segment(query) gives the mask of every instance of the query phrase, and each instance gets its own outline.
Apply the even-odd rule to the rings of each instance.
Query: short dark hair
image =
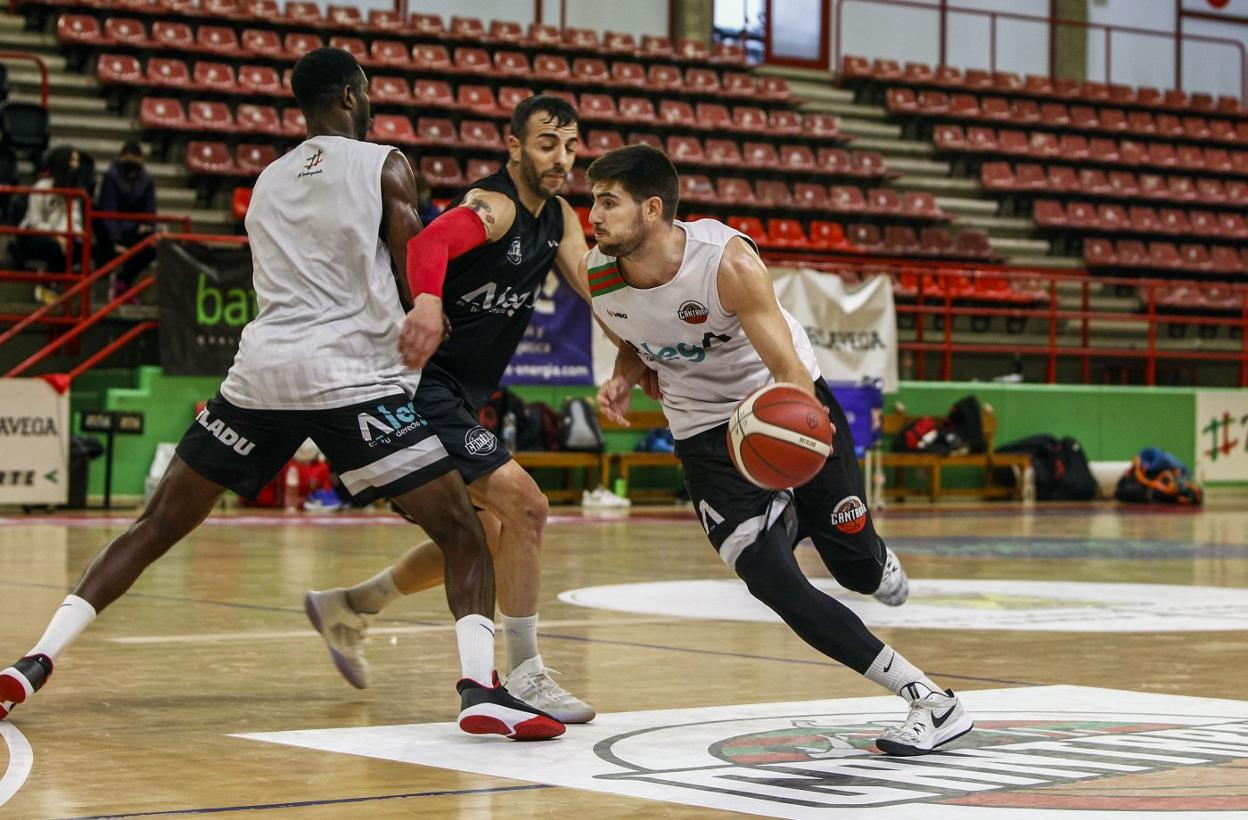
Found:
[[[555,121],[556,127],[561,128],[578,121],[578,113],[575,107],[565,99],[554,95],[540,94],[523,99],[514,109],[510,123],[510,133],[523,142],[525,138],[529,122],[534,113],[540,112]]]
[[[591,164],[586,173],[591,186],[600,182],[616,182],[639,203],[651,197],[659,197],[663,203],[663,217],[668,220],[674,219],[679,205],[679,177],[673,164],[664,152],[647,144],[635,144],[609,151]]]
[[[344,87],[350,86],[358,91],[362,91],[360,65],[353,55],[340,48],[321,47],[305,53],[296,63],[291,78],[291,87],[297,102],[306,117],[309,113],[318,112],[328,106]]]
[[[141,157],[143,156],[143,152],[140,143],[134,140],[130,140],[123,143],[120,150],[120,155],[131,155]]]

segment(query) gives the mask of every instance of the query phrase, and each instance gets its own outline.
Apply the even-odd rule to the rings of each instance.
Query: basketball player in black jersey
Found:
[[[499,604],[507,637],[507,688],[512,694],[569,723],[591,721],[595,711],[551,681],[536,647],[537,607],[540,579],[539,549],[549,505],[534,480],[513,461],[494,435],[479,424],[477,411],[496,388],[528,325],[538,293],[552,267],[588,302],[588,292],[576,269],[587,247],[577,216],[559,194],[574,163],[579,140],[576,109],[558,97],[542,95],[523,100],[514,110],[508,140],[509,161],[495,174],[475,181],[420,235],[421,240],[409,255],[408,277],[414,302],[404,326],[400,347],[409,366],[423,368],[414,406],[436,431],[467,484],[496,557]],[[442,556],[428,541],[410,550],[398,563],[355,587],[309,592],[306,601],[340,671],[357,688],[368,686],[368,671],[361,644],[369,621],[385,606],[398,598],[442,583]],[[443,342],[443,311],[451,324],[450,337]]]

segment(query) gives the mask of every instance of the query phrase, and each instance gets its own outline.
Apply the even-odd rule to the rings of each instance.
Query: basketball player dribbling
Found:
[[[884,730],[876,744],[884,753],[921,755],[968,732],[974,725],[954,693],[935,684],[905,658],[874,636],[853,612],[812,585],[799,568],[793,551],[799,539],[810,537],[826,567],[841,585],[896,607],[906,600],[909,582],[896,556],[874,531],[846,417],[820,375],[807,334],[777,302],[770,276],[750,238],[714,220],[674,221],[679,191],[678,174],[664,153],[647,145],[632,145],[605,154],[588,168],[594,203],[589,219],[598,243],[583,262],[596,317],[622,340],[613,375],[599,390],[599,407],[608,418],[625,425],[632,389],[650,368],[657,371],[662,407],[672,429],[688,492],[707,535],[721,558],[744,581],[753,596],[771,608],[808,644],[909,701],[910,709],[904,724]],[[822,470],[807,484],[790,491],[768,491],[749,482],[732,466],[726,438],[727,423],[736,405],[754,391],[772,382],[794,383],[825,405],[835,429],[832,452]]]
[[[410,241],[420,232],[415,178],[405,157],[396,149],[364,142],[371,122],[368,81],[355,59],[344,50],[322,47],[306,54],[296,63],[290,84],[307,121],[308,140],[266,168],[258,178],[247,217],[259,314],[243,331],[237,356],[218,392],[188,429],[150,504],[128,529],[101,549],[29,654],[0,673],[0,718],[44,686],[60,653],[153,562],[201,524],[227,489],[251,496],[272,479],[308,437],[328,456],[344,484],[358,498],[388,497],[426,530],[442,551],[448,603],[453,614],[461,664],[459,725],[465,732],[535,740],[563,734],[563,724],[509,695],[494,675],[494,566],[484,535],[458,471],[429,424],[415,409],[412,398],[420,372],[406,368],[398,346],[403,317],[395,271],[408,268]],[[421,346],[432,351],[444,333],[440,323],[415,330]]]
[[[475,181],[413,241],[409,256],[409,287],[415,299],[402,340],[403,350],[414,365],[430,357],[419,342],[435,338],[445,310],[452,329],[424,367],[414,401],[416,411],[430,422],[462,477],[480,516],[497,563],[500,611],[506,636],[507,688],[513,695],[566,723],[588,723],[595,711],[558,685],[549,675],[537,648],[540,545],[549,505],[537,484],[478,419],[478,410],[495,390],[529,323],[540,290],[552,266],[588,301],[588,292],[576,271],[587,247],[579,219],[559,193],[575,161],[579,137],[576,109],[560,97],[540,95],[523,100],[514,110],[508,140],[509,160],[497,173]],[[369,668],[362,649],[370,622],[383,608],[402,597],[440,584],[444,575],[442,553],[430,542],[413,548],[394,565],[352,587],[308,592],[305,608],[325,640],[337,668],[351,684],[362,689],[369,684]],[[415,333],[424,323],[427,333]]]

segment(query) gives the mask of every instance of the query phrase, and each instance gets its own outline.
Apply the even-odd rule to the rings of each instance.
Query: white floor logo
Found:
[[[874,750],[873,741],[883,726],[899,720],[902,705],[893,697],[747,705],[607,714],[549,744],[513,744],[466,738],[450,723],[239,735],[250,739],[702,807],[784,818],[869,817],[904,820],[1087,818],[1123,817],[1126,812],[1160,816],[1248,817],[1248,796],[1232,771],[1248,765],[1248,702],[1150,694],[1069,686],[962,692],[978,727],[943,753],[916,758],[887,758]]]
[[[815,585],[854,611],[870,627],[1088,632],[1231,631],[1248,629],[1248,589],[1135,584],[1112,584],[1054,581],[943,580],[910,579],[910,598],[903,607],[888,607],[869,598],[849,592],[830,579],[813,579]],[[589,607],[641,614],[757,622],[780,622],[775,613],[750,596],[743,583],[736,580],[696,580],[599,586],[561,592],[561,601]]]

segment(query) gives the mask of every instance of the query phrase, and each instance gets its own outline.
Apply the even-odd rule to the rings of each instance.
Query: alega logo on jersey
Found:
[[[458,301],[475,313],[484,311],[512,315],[518,310],[536,303],[537,291],[519,292],[513,290],[508,286],[504,286],[500,292],[497,283],[490,282],[461,296]]]
[[[716,344],[723,344],[731,341],[732,337],[725,334],[708,333],[704,334],[701,345],[694,344],[678,343],[674,346],[660,346],[657,350],[651,347],[649,343],[643,342],[638,346],[631,341],[627,342],[639,355],[651,361],[669,361],[677,359],[682,359],[695,363],[704,361],[708,351]]]
[[[381,418],[366,412],[361,412],[356,416],[362,438],[371,447],[391,442],[390,436],[400,437],[414,429],[425,425],[426,421],[415,411],[413,403],[410,401],[392,410],[380,404],[375,408]]]

